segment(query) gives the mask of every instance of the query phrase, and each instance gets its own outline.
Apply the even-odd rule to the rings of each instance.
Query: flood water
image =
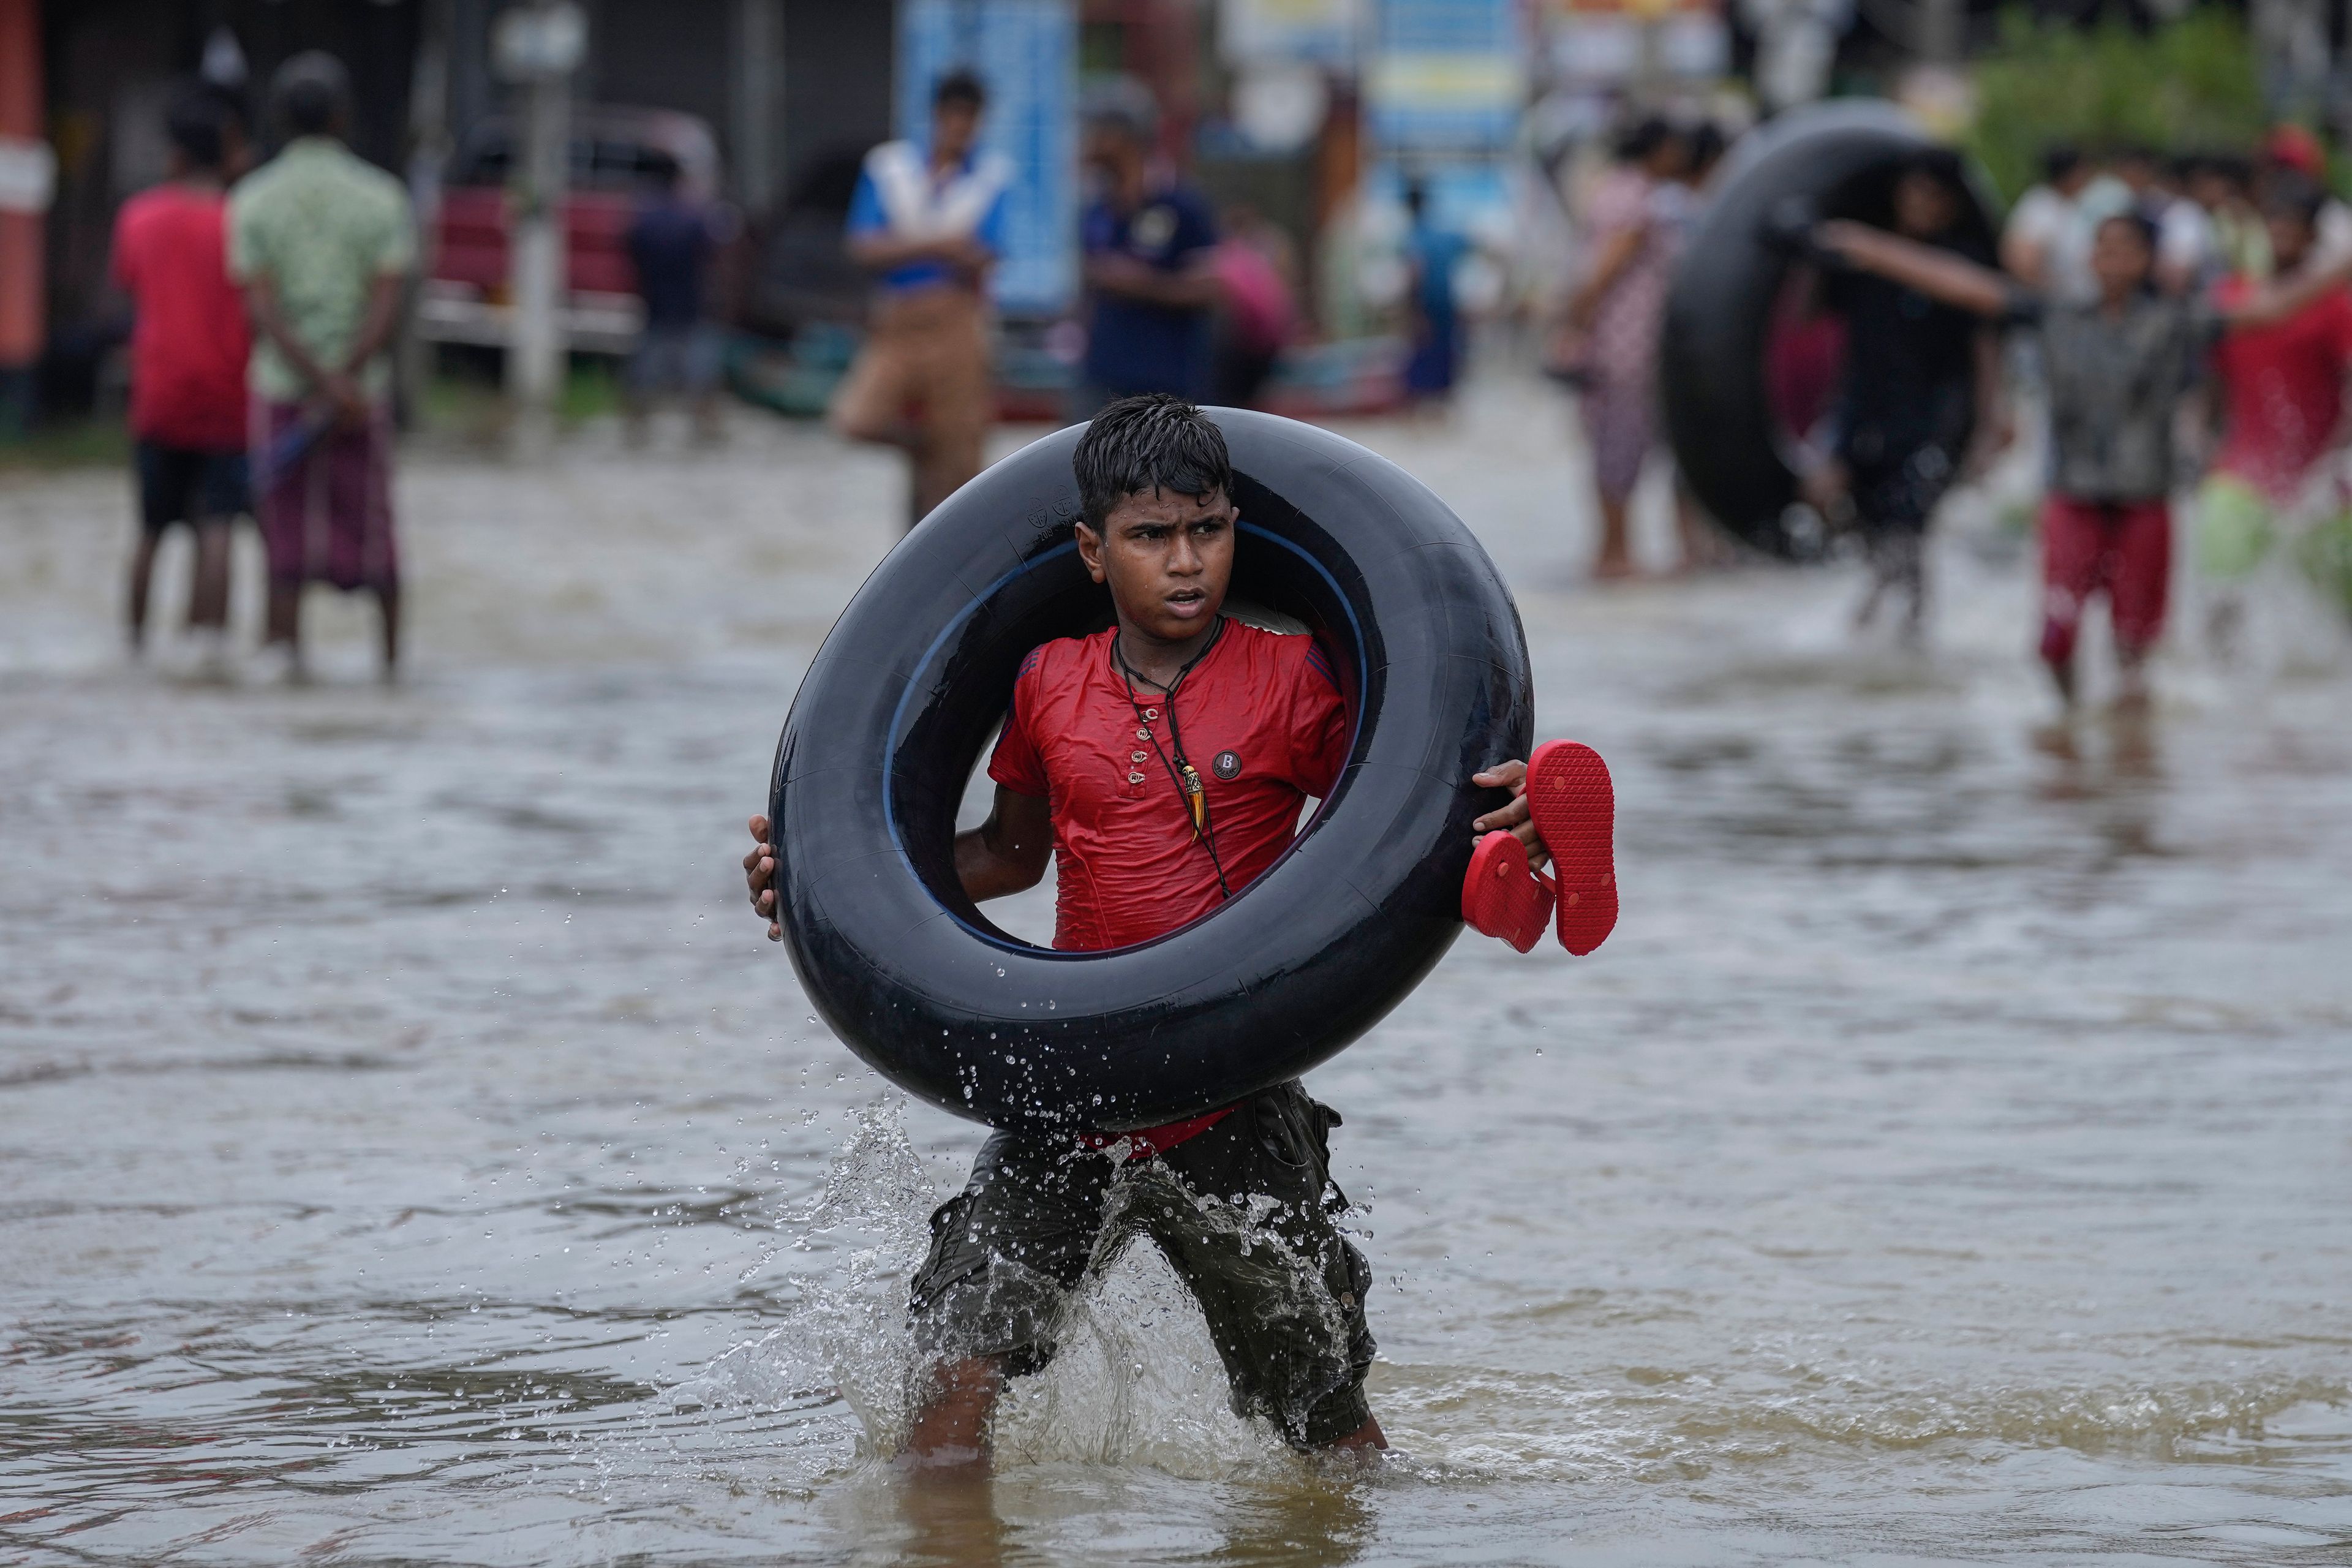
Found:
[[[898,1410],[903,1278],[981,1131],[903,1100],[819,1028],[743,902],[737,859],[786,704],[830,617],[896,534],[893,466],[809,431],[748,422],[720,456],[628,455],[594,431],[543,471],[422,454],[402,479],[416,661],[402,689],[369,686],[361,610],[320,605],[321,683],[289,692],[195,687],[121,667],[111,624],[129,494],[111,472],[0,480],[0,1560],[63,1563],[1206,1563],[2343,1562],[2352,1559],[2352,679],[2323,656],[2240,677],[2173,658],[2157,722],[2055,730],[2029,658],[2027,561],[1958,530],[1945,548],[1937,652],[1916,661],[1849,637],[1850,567],[1595,592],[1576,580],[1589,541],[1565,413],[1528,384],[1482,387],[1464,426],[1351,428],[1431,481],[1486,539],[1518,593],[1537,667],[1542,729],[1598,744],[1618,778],[1623,921],[1592,959],[1466,938],[1383,1026],[1309,1079],[1348,1118],[1334,1153],[1375,1271],[1373,1403],[1397,1449],[1376,1474],[1318,1468],[1229,1415],[1206,1331],[1157,1257],[1134,1248],[1087,1302],[1060,1362],[1006,1408],[994,1482],[908,1488],[872,1450]]]

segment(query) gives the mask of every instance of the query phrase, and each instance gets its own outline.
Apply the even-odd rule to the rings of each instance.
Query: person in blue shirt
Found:
[[[907,140],[883,143],[866,155],[846,224],[849,258],[876,277],[877,295],[866,341],[833,401],[830,420],[848,438],[897,445],[908,454],[912,482],[909,527],[979,471],[994,408],[986,283],[1003,247],[1005,194],[1013,174],[1009,159],[976,147],[987,95],[979,77],[961,68],[941,77],[934,88],[929,146]]]
[[[1208,395],[1213,363],[1213,315],[1221,295],[1215,270],[1216,227],[1210,207],[1201,195],[1152,167],[1150,116],[1139,104],[1099,104],[1089,113],[1085,160],[1098,186],[1082,221],[1088,342],[1075,416],[1084,418],[1114,400],[1152,392],[1198,402]]]
[[[1409,277],[1406,299],[1412,349],[1404,372],[1405,393],[1416,405],[1437,405],[1450,396],[1460,369],[1462,345],[1454,278],[1455,268],[1471,249],[1465,237],[1435,223],[1428,215],[1426,189],[1417,181],[1406,186],[1403,199],[1410,223],[1403,247]]]
[[[709,205],[686,192],[681,166],[664,154],[655,160],[649,173],[653,193],[638,205],[625,237],[646,319],[640,341],[624,375],[628,434],[632,441],[644,439],[654,398],[666,388],[682,393],[690,402],[698,439],[716,440],[722,429],[717,398],[724,345],[719,330],[707,319],[707,282],[722,221]]]

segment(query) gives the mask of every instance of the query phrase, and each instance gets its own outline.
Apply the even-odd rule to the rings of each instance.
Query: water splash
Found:
[[[1224,1370],[1197,1305],[1155,1247],[1137,1244],[1132,1227],[1139,1201],[1192,1203],[1202,1227],[1246,1247],[1286,1247],[1265,1208],[1200,1199],[1156,1171],[1113,1184],[1102,1241],[1084,1284],[1066,1298],[1056,1329],[1057,1355],[1046,1369],[1009,1384],[993,1422],[992,1445],[998,1467],[1065,1463],[1148,1467],[1182,1477],[1220,1479],[1290,1461],[1269,1423],[1234,1413]],[[856,1421],[854,1460],[886,1458],[899,1451],[929,1363],[908,1323],[905,1291],[929,1242],[928,1215],[940,1194],[904,1128],[905,1100],[888,1093],[861,1107],[814,1199],[780,1213],[772,1223],[782,1245],[766,1259],[803,1255],[808,1266],[789,1270],[783,1290],[793,1301],[784,1321],[752,1340],[732,1346],[668,1394],[672,1409],[805,1411],[813,1401],[839,1402]],[[1344,1317],[1308,1269],[1297,1300],[1278,1303],[1278,1310],[1314,1317],[1344,1336]],[[1328,1390],[1302,1384],[1281,1396],[1302,1410]]]

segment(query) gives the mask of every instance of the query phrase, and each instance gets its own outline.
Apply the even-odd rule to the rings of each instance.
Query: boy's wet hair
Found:
[[[2296,219],[2307,226],[2315,226],[2327,198],[2327,192],[2315,181],[2297,174],[2283,172],[2273,174],[2264,184],[2261,206],[2265,216],[2283,216]]]
[[[194,169],[218,171],[224,162],[224,108],[213,91],[192,85],[174,92],[165,110],[165,131],[170,142]]]
[[[934,109],[956,106],[968,108],[976,112],[984,110],[987,98],[985,85],[979,75],[968,68],[956,68],[939,78],[933,88],[932,103]]]
[[[1231,491],[1232,473],[1228,450],[1221,430],[1197,405],[1170,395],[1155,394],[1125,398],[1108,405],[1094,418],[1074,452],[1073,461],[1085,523],[1099,532],[1112,511],[1128,496],[1146,492],[1169,492],[1196,498]]]

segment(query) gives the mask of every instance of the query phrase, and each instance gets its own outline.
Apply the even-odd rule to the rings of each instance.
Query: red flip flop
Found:
[[[1606,763],[1591,747],[1570,741],[1551,741],[1538,747],[1529,762],[1527,795],[1538,834],[1551,857],[1557,881],[1557,915],[1559,941],[1571,954],[1586,955],[1602,944],[1616,922],[1619,906],[1613,863],[1613,789]]]
[[[1541,936],[1553,910],[1553,897],[1549,881],[1530,870],[1524,847],[1511,832],[1496,831],[1484,835],[1475,847],[1464,884],[1462,906],[1465,921],[1483,933],[1506,941],[1522,953],[1530,951]]]

